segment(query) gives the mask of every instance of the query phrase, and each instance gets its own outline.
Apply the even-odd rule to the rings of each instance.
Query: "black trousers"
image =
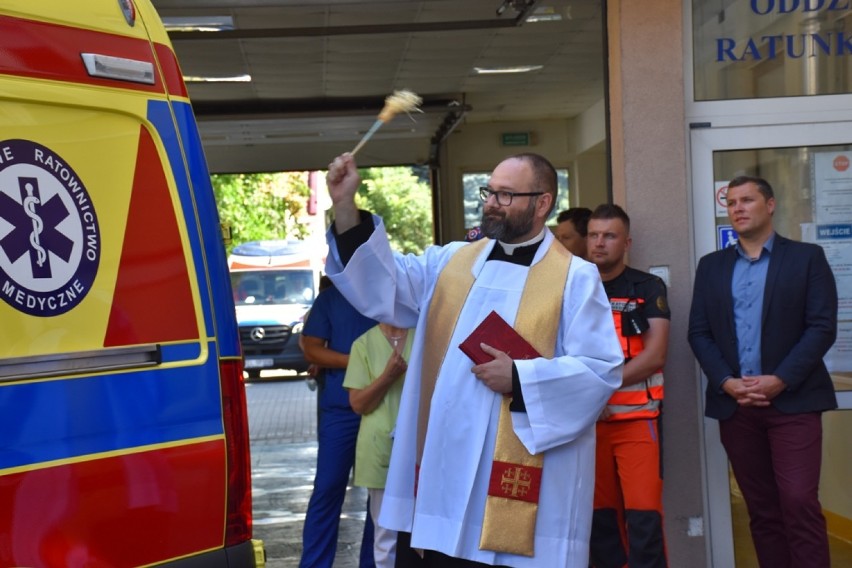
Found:
[[[472,568],[485,567],[492,568],[491,565],[481,563],[469,560],[451,557],[439,552],[430,550],[425,550],[423,558],[410,546],[411,538],[411,533],[398,532],[398,536],[395,568]],[[507,567],[495,567],[498,568],[509,568]]]

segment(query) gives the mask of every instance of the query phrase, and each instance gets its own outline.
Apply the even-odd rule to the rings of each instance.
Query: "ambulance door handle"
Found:
[[[149,84],[155,84],[154,66],[152,62],[92,53],[80,53],[89,76]]]
[[[145,344],[139,346],[108,348],[96,350],[0,359],[0,383],[25,379],[78,376],[82,374],[95,374],[123,370],[151,368],[163,363],[162,350],[160,344]]]

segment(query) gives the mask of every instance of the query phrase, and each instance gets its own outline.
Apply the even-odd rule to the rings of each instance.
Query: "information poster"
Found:
[[[852,238],[852,169],[849,164],[852,159],[852,152],[819,152],[813,154],[814,164],[815,205],[814,218],[820,238],[830,238],[835,235],[841,238]],[[845,231],[850,228],[850,232]]]
[[[836,341],[824,358],[824,361],[830,373],[841,373],[848,372],[850,368],[850,361],[852,361],[852,322],[846,321],[842,321],[838,323],[838,331]]]
[[[824,359],[831,372],[842,372],[852,369],[852,166],[852,152],[831,151],[813,153],[814,213],[814,222],[802,225],[803,240],[816,243],[822,246],[835,277],[838,291],[838,335],[835,343]]]

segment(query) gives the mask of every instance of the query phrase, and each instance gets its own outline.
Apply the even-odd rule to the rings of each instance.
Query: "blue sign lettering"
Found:
[[[770,35],[758,38],[746,37],[739,41],[731,37],[716,37],[716,62],[723,62],[771,60],[782,56],[791,60],[820,56],[844,56],[852,54],[852,32],[826,30],[821,32],[813,33]],[[758,16],[777,15],[789,15],[795,12],[807,13],[841,11],[852,11],[852,0],[749,0],[750,11]],[[808,14],[808,18],[816,17]]]
[[[844,56],[852,53],[852,34],[842,31],[823,34],[805,34],[762,36],[758,41],[750,37],[739,43],[730,37],[721,37],[716,39],[717,62],[730,61],[760,61],[764,59],[774,59],[782,55],[790,59],[797,59],[805,57],[815,57],[819,55],[829,55]]]
[[[849,0],[751,0],[750,4],[752,12],[758,15],[767,15],[774,12],[781,14],[788,14],[798,10],[801,6],[801,12],[813,12],[822,10],[825,6],[825,11],[835,11],[848,10],[850,6]]]
[[[831,224],[827,225],[817,225],[817,235],[819,239],[847,239],[852,238],[852,224]]]

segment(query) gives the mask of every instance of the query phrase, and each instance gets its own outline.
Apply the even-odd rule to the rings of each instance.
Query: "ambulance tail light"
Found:
[[[227,447],[228,484],[227,491],[227,513],[225,539],[225,546],[233,546],[252,539],[251,465],[247,410],[243,378],[242,360],[229,360],[220,362],[225,434]]]

